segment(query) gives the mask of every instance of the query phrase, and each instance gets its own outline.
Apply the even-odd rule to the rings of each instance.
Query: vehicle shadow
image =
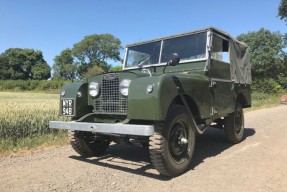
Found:
[[[160,175],[156,172],[152,165],[150,160],[148,148],[143,148],[130,145],[122,145],[118,144],[116,145],[111,145],[103,156],[99,157],[89,158],[83,158],[79,156],[70,156],[69,158],[76,160],[114,169],[130,173],[165,181],[171,179],[171,178]],[[206,158],[213,157],[221,153],[225,150],[233,146],[233,145],[226,142],[224,136],[223,131],[219,129],[210,128],[202,135],[197,136],[195,150],[190,168],[188,170],[192,170],[206,159]],[[248,137],[255,135],[255,129],[251,128],[245,128],[244,140]]]
[[[235,144],[228,143],[225,138],[224,135],[223,130],[214,128],[208,128],[204,133],[203,135],[198,135],[197,137],[195,149],[192,162],[190,168],[191,171],[193,169],[201,163],[207,158],[216,156],[218,155],[227,149],[233,146]],[[245,128],[245,130],[242,143],[248,137],[252,137],[255,133],[255,129],[253,128]]]

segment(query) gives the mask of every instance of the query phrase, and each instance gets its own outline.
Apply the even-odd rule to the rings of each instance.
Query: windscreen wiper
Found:
[[[139,61],[138,67],[141,68],[145,65],[144,63],[152,57],[150,56],[144,59]]]

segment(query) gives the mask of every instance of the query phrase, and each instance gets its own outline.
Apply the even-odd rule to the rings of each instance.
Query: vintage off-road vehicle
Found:
[[[84,157],[88,157],[101,155],[108,147],[111,142],[119,143],[136,144],[149,147],[151,162],[161,175],[176,176],[187,171],[192,159],[197,134],[201,134],[209,127],[218,127],[223,129],[227,140],[232,143],[238,143],[242,141],[244,132],[244,119],[243,108],[251,107],[251,67],[249,61],[248,47],[244,43],[232,38],[229,34],[212,27],[204,29],[129,45],[126,48],[123,71],[101,74],[89,78],[87,82],[67,85],[63,88],[60,98],[60,115],[73,117],[71,122],[49,121],[49,128],[68,129],[71,144],[75,151]]]

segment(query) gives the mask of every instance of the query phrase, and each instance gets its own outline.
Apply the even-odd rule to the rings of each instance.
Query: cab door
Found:
[[[212,41],[212,45],[210,59],[210,69],[209,74],[211,94],[212,94],[213,98],[212,115],[216,117],[226,116],[226,115],[234,110],[235,98],[234,83],[231,79],[230,64],[229,44],[229,40],[217,34],[213,33]]]

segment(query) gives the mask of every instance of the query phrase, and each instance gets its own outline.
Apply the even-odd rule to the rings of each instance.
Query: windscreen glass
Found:
[[[167,63],[170,58],[174,53],[178,54],[180,58],[180,62],[204,59],[206,58],[206,54],[207,32],[199,33],[190,35],[178,37],[150,43],[133,46],[129,47],[128,49],[125,67],[126,68],[142,67],[146,65],[150,65],[163,64]]]
[[[158,64],[159,62],[159,56],[160,52],[161,42],[159,41],[160,42],[156,42],[145,44],[139,45],[137,46],[129,47],[128,52],[126,63],[126,67],[137,67],[140,65],[145,65]]]
[[[206,57],[206,41],[207,37],[206,33],[197,33],[199,34],[195,34],[187,36],[170,39],[163,41],[163,45],[161,59],[161,63],[166,63],[172,53],[176,53],[179,55],[180,59],[181,62],[190,60],[201,59]]]

